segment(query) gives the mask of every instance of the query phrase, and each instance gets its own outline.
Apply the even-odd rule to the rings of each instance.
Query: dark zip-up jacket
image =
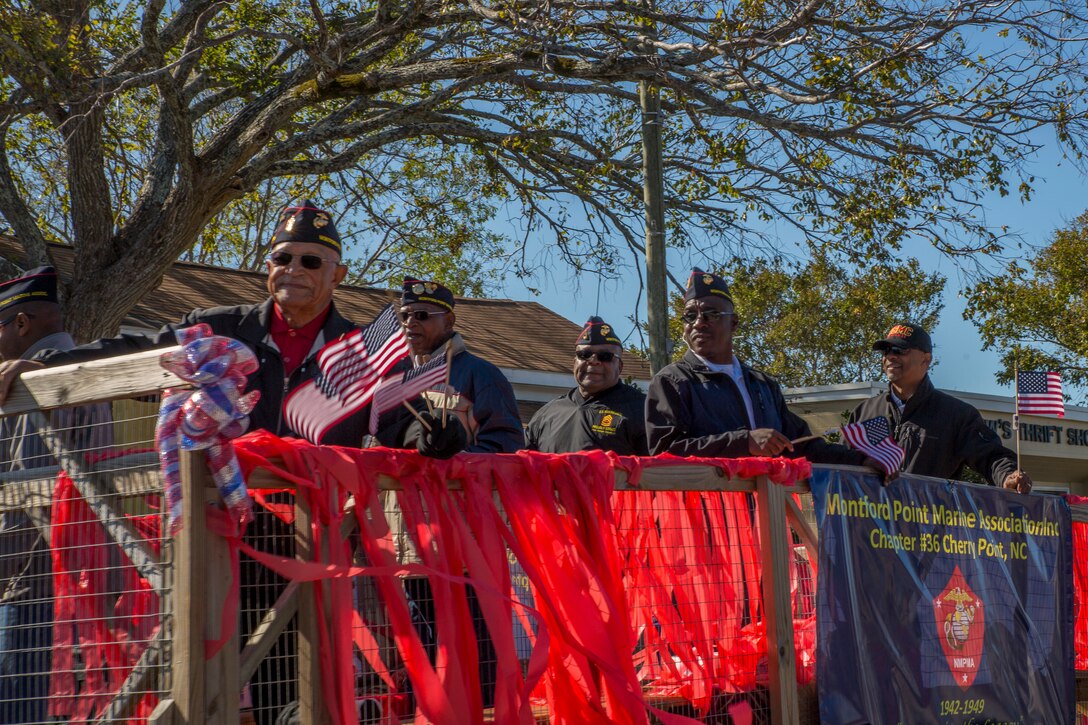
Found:
[[[711,370],[690,350],[681,360],[662,369],[652,378],[646,403],[646,423],[651,454],[670,453],[680,456],[721,457],[746,457],[750,455],[748,445],[751,427],[743,400],[737,387],[729,375]],[[773,428],[792,440],[812,435],[806,422],[787,408],[780,386],[772,377],[742,364],[743,378],[752,402],[756,428]],[[819,439],[795,446],[794,452],[783,451],[787,457],[804,457],[813,462],[862,465],[866,457],[857,451]]]
[[[355,329],[357,325],[339,314],[332,303],[325,323],[315,344],[307,358],[287,380],[281,353],[274,344],[269,330],[273,311],[273,298],[258,305],[244,305],[193,310],[178,323],[168,325],[153,336],[125,335],[104,339],[66,351],[48,350],[34,358],[50,366],[62,365],[176,345],[175,330],[201,323],[207,323],[214,333],[240,341],[256,353],[259,368],[248,377],[247,391],[256,389],[261,392],[260,399],[251,414],[249,430],[265,429],[279,436],[298,435],[287,427],[282,411],[285,394],[313,378],[317,373],[316,352],[325,344]],[[322,440],[322,444],[360,447],[367,432],[369,411],[368,406],[331,429]]]
[[[645,394],[635,386],[619,383],[608,389],[586,399],[576,386],[566,394],[549,402],[535,413],[527,428],[527,449],[549,453],[562,453],[597,449],[615,452],[620,455],[648,456],[645,420]]]
[[[867,420],[880,416],[886,417],[891,424],[893,437],[906,453],[902,470],[911,473],[947,479],[958,479],[965,465],[969,466],[993,485],[1001,485],[1008,474],[1017,470],[1015,453],[1001,445],[998,435],[987,426],[978,411],[970,405],[934,388],[927,374],[901,413],[888,392],[870,398],[857,407],[851,417],[851,422]]]

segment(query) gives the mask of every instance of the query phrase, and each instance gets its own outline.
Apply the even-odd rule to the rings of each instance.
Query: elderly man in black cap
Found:
[[[0,723],[29,723],[46,721],[52,635],[52,574],[46,530],[50,514],[42,509],[12,510],[0,513]],[[22,361],[45,349],[71,349],[76,344],[66,331],[58,299],[57,276],[53,267],[41,267],[0,285],[0,361]],[[27,416],[11,416],[0,419],[0,468],[5,472],[41,470],[40,479],[53,481],[59,466]],[[100,452],[112,445],[112,430],[109,406],[104,404],[54,410],[50,422],[70,452]]]
[[[932,359],[932,342],[927,332],[919,324],[908,322],[893,325],[885,337],[873,344],[873,350],[881,353],[883,370],[889,382],[889,390],[860,404],[851,416],[851,423],[883,416],[890,422],[893,437],[906,453],[902,468],[904,472],[949,479],[959,478],[965,465],[972,468],[991,484],[1028,494],[1033,486],[1030,477],[1019,469],[1014,452],[1004,447],[996,433],[987,426],[978,411],[970,405],[934,388],[928,374]]]
[[[576,342],[573,372],[577,386],[564,395],[549,402],[536,412],[527,428],[527,449],[550,453],[560,453],[597,449],[613,451],[621,455],[648,455],[645,424],[645,394],[635,387],[620,381],[623,368],[622,345],[612,326],[599,317],[589,317]]]
[[[450,360],[449,389],[445,393],[432,390],[427,394],[433,406],[446,409],[456,414],[468,433],[468,444],[465,450],[471,452],[511,453],[524,447],[524,438],[516,401],[510,383],[495,365],[469,352],[461,335],[455,331],[456,318],[454,296],[448,288],[436,282],[404,278],[399,316],[417,362],[426,362],[437,356],[448,356]]]
[[[37,361],[51,366],[107,357],[176,344],[175,330],[201,323],[209,324],[215,334],[240,340],[256,353],[260,367],[249,376],[247,390],[260,390],[260,399],[250,416],[250,429],[264,429],[279,435],[291,434],[282,416],[283,395],[313,378],[319,370],[314,358],[324,344],[356,329],[357,325],[339,314],[333,301],[333,291],[343,280],[348,270],[341,262],[341,240],[330,214],[308,201],[283,208],[271,240],[271,251],[266,259],[268,299],[260,304],[194,310],[178,323],[169,325],[153,337],[126,335],[102,340],[67,351],[50,351],[38,356]],[[327,433],[322,443],[359,447],[367,430],[367,410],[346,419]],[[24,363],[14,371],[0,367],[0,403],[14,376],[31,366]]]
[[[865,454],[813,437],[807,423],[788,409],[779,384],[773,378],[740,362],[733,353],[732,340],[739,323],[726,282],[719,276],[694,269],[688,281],[683,316],[684,338],[690,348],[681,360],[665,367],[651,380],[646,407],[647,430],[651,452],[700,457],[803,456],[814,462],[876,466]]]

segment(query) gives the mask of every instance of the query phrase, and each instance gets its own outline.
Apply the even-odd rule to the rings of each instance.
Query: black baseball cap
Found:
[[[885,352],[892,347],[907,349],[917,349],[926,353],[932,353],[932,343],[929,334],[919,325],[915,323],[895,323],[888,332],[885,338],[874,343],[873,349],[881,352]]]

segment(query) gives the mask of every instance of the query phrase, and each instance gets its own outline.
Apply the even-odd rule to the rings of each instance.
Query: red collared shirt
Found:
[[[284,363],[285,375],[289,376],[304,362],[314,343],[321,331],[328,317],[331,306],[301,328],[291,328],[283,316],[281,310],[277,305],[273,305],[273,314],[270,326],[270,333],[274,342],[280,351]]]

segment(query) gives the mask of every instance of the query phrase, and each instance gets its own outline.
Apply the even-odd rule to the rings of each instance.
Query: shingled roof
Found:
[[[566,374],[571,373],[572,347],[581,327],[538,303],[500,299],[457,298],[457,327],[473,352],[502,368]],[[140,301],[131,311],[123,323],[126,327],[153,330],[180,319],[192,309],[262,302],[267,296],[265,274],[185,262],[176,262],[168,270],[158,288]],[[370,321],[384,305],[398,298],[399,291],[362,287],[342,286],[335,293],[336,305],[343,315],[361,324]],[[68,245],[51,244],[50,252],[62,277],[71,276],[75,252]],[[648,381],[650,374],[648,362],[633,355],[625,359],[624,375]],[[22,248],[14,239],[0,235],[0,255],[21,265],[24,255]]]

